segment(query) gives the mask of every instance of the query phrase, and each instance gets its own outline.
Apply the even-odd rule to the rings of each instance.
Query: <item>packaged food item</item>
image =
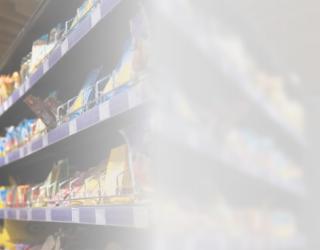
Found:
[[[56,100],[52,100],[55,98],[53,97],[49,97],[51,98],[47,101],[49,102],[43,101],[38,97],[34,97],[36,96],[28,95],[24,100],[24,101],[30,109],[34,112],[37,117],[41,119],[48,129],[52,129],[56,127],[56,116],[54,112],[53,114],[53,107],[59,102]]]
[[[16,89],[20,87],[22,83],[21,81],[20,74],[18,72],[14,72],[12,75],[12,79],[14,83],[14,88]]]
[[[22,248],[27,247],[26,250],[41,250],[34,245],[39,243],[39,240],[44,242],[44,241],[52,232],[52,227],[49,225],[39,224],[35,225],[34,222],[24,221],[18,220],[20,221],[9,220],[4,221],[4,226],[7,232],[8,236],[8,241],[9,239],[12,243],[19,244],[15,246],[17,246]],[[35,238],[35,234],[36,236],[36,241]]]
[[[49,36],[50,35],[46,34],[42,36],[37,40],[33,43],[32,50],[30,67],[29,72],[30,74],[34,73],[37,68],[42,61],[48,53],[48,42]]]
[[[28,194],[30,187],[29,185],[21,185],[17,186],[15,195],[14,200],[15,198],[14,206],[17,207],[27,207],[28,205]]]
[[[3,225],[3,226],[0,231],[0,245],[4,247],[4,249],[9,250],[17,250],[16,245],[16,243],[21,242],[28,242],[32,241],[33,237],[32,233],[28,230],[30,226],[30,222],[19,221],[9,220],[4,220]]]
[[[52,50],[61,39],[63,34],[63,27],[61,23],[60,22],[57,26],[52,29],[51,30],[49,35],[48,48],[48,53]]]
[[[19,146],[23,145],[29,141],[32,136],[32,128],[34,125],[36,121],[35,119],[25,119],[15,128],[17,135],[18,146]]]
[[[13,126],[6,128],[5,143],[5,151],[6,153],[11,151],[17,147],[18,146],[17,133],[14,126]]]
[[[64,159],[66,160],[61,160],[57,162],[54,168],[56,168],[56,172],[52,179],[50,184],[48,184],[47,192],[48,198],[48,205],[51,206],[57,206],[56,201],[57,193],[58,195],[60,189],[60,185],[64,183],[68,183],[70,177],[69,168],[70,168],[68,160]]]
[[[6,153],[6,138],[4,137],[0,137],[0,157],[5,157]]]
[[[17,188],[17,186],[13,186],[9,188],[7,192],[6,199],[6,207],[10,208],[15,206],[15,200]]]
[[[68,119],[73,119],[78,117],[90,107],[90,105],[94,105],[91,102],[94,97],[95,90],[94,85],[97,81],[102,69],[102,66],[91,71],[87,77],[84,86],[81,90],[77,97],[71,102],[70,106],[66,107],[68,108],[67,112]]]
[[[52,92],[44,101],[45,106],[56,118],[57,114],[57,111],[58,107],[62,104],[60,100],[59,100],[57,96],[57,92]],[[40,116],[39,118],[41,118]]]
[[[79,178],[73,183],[72,184],[72,193],[73,195],[71,204],[80,206],[80,205],[84,206],[97,205],[100,203],[101,195],[100,176],[102,172],[102,168],[100,167],[94,167],[83,173],[82,172],[81,178]]]
[[[143,18],[139,15],[138,15],[130,21],[131,35],[130,40],[126,43],[124,51],[125,51],[119,63],[116,67],[111,76],[106,83],[104,88],[101,94],[105,97],[104,98],[113,90],[126,85],[137,81],[142,73],[144,72],[147,66],[148,59],[147,52],[147,33]]]
[[[84,205],[84,201],[82,200],[86,197],[85,190],[85,180],[87,176],[87,173],[85,172],[77,172],[75,176],[70,182],[70,205],[73,206],[77,206]]]
[[[0,151],[1,157],[5,157],[6,153],[10,152],[18,147],[23,145],[25,144],[32,139],[33,139],[40,135],[46,131],[46,127],[44,123],[43,123],[41,119],[25,119],[15,127],[13,126],[6,128],[6,132],[4,137],[0,137]]]
[[[52,196],[52,201],[51,203],[55,206],[63,206],[65,207],[70,205],[70,197],[71,191],[70,184],[72,180],[72,179],[67,178],[66,180],[60,181],[60,183],[58,185],[58,191],[54,194]]]
[[[4,186],[1,186],[0,189],[0,208],[4,208],[6,205],[6,199],[8,192],[8,188]]]
[[[43,121],[41,120],[43,119],[36,119],[35,122],[32,127],[32,133],[31,138],[34,139],[40,136],[44,133],[46,132],[47,128]]]
[[[7,100],[10,95],[11,95],[14,90],[15,83],[13,78],[9,76],[5,75],[1,75],[3,76],[0,76],[0,103],[2,103]]]
[[[40,190],[41,184],[38,185],[36,185],[32,186],[30,191],[28,205],[29,203],[29,207],[41,207],[42,205],[42,203],[38,201],[40,200],[39,196],[40,198]]]
[[[132,169],[135,180],[135,194],[140,197],[136,197],[140,199],[150,198],[150,195],[154,192],[152,180],[152,176],[150,167],[151,165],[151,161],[147,154],[142,152],[135,152],[133,155],[132,165]]]
[[[112,149],[111,149],[106,168],[105,174],[101,176],[101,195],[105,198],[104,201],[114,203],[128,203],[133,201],[133,187],[132,178],[129,167],[128,150],[128,146],[125,144]]]
[[[24,82],[29,74],[30,70],[31,58],[32,54],[31,52],[21,60],[20,73],[20,77],[22,82]]]
[[[77,13],[75,17],[74,16],[73,21],[71,25],[70,29],[72,29],[77,26],[77,25],[79,22],[92,8],[94,6],[95,0],[85,0],[81,6],[77,9]]]
[[[69,178],[69,164],[67,160],[61,160],[56,163],[53,167],[45,181],[41,184],[37,185],[32,188],[33,192],[31,196],[31,203],[33,207],[37,207],[54,206],[56,205],[56,202],[57,194],[59,190],[59,184]]]

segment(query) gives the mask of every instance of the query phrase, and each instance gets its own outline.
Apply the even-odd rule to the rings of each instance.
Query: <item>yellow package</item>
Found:
[[[128,157],[128,145],[122,145],[118,147],[111,150],[110,154],[106,168],[106,172],[103,178],[103,182],[101,182],[102,188],[102,192],[103,196],[108,198],[108,201],[117,203],[128,202],[132,201],[133,187],[132,180],[129,168]]]

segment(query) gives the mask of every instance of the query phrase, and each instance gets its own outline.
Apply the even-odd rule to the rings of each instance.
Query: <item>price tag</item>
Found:
[[[49,69],[49,59],[48,58],[44,60],[43,67],[43,74],[45,74]]]
[[[77,125],[76,120],[73,120],[69,122],[69,134],[72,135],[76,133],[77,131]]]
[[[27,209],[27,220],[30,220],[28,221],[32,220],[32,209],[28,208],[30,209]]]
[[[16,219],[19,220],[20,220],[20,209],[17,209],[16,212]]]
[[[105,209],[103,208],[97,208],[95,209],[96,221],[96,225],[105,225],[106,223]]]
[[[110,118],[110,105],[109,101],[104,103],[100,105],[99,106],[99,115],[100,121],[105,120],[109,118]]]
[[[66,51],[67,52],[69,48],[68,38],[67,38],[62,42],[61,47],[61,56],[65,55]]]
[[[91,18],[91,26],[93,27],[100,21],[101,17],[101,10],[100,5],[96,5],[98,6],[92,11]]]
[[[21,85],[19,88],[18,93],[19,93],[19,97],[22,97],[23,96],[25,91],[24,92],[25,85]]]
[[[78,223],[80,222],[80,218],[79,209],[77,208],[72,208],[72,222],[74,223]]]
[[[45,212],[46,221],[51,221],[52,220],[51,217],[51,209],[47,208],[46,207]]]
[[[9,159],[7,154],[4,159],[6,165],[7,164],[9,163]]]
[[[25,84],[24,82],[25,87],[25,91],[23,92],[25,92],[30,89],[30,80],[28,76],[25,80]]]
[[[26,148],[27,146],[27,155],[30,155],[32,153],[31,142],[27,143]]]
[[[4,102],[3,107],[5,111],[7,110],[9,105],[8,104],[8,100]],[[9,97],[9,99],[10,99],[10,98]]]
[[[42,137],[42,141],[43,147],[49,146],[48,145],[48,134],[44,134]]]
[[[19,158],[23,158],[24,156],[24,147],[20,147],[19,150]]]

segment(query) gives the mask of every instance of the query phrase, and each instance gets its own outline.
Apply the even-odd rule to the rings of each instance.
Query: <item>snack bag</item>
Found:
[[[4,137],[0,137],[0,157],[5,157],[6,153],[5,146],[6,148],[6,138]]]
[[[16,186],[12,186],[14,187],[9,188],[6,196],[6,207],[12,208],[10,207],[15,207],[15,201],[16,191],[17,187]]]
[[[30,66],[29,73],[33,74],[40,63],[41,63],[44,58],[48,53],[48,41],[49,37],[47,33],[46,35],[41,36],[40,38],[33,43],[32,50],[31,61]]]
[[[15,206],[18,207],[27,207],[28,201],[28,192],[30,188],[30,186],[28,185],[20,185],[18,186],[17,186],[15,198]]]
[[[150,167],[151,165],[151,160],[145,153],[137,152],[134,154],[134,158],[132,164],[133,173],[135,180],[135,187],[136,191],[140,196],[144,197],[150,195],[153,191],[153,186]]]
[[[8,191],[7,187],[1,186],[0,189],[0,208],[4,208],[6,204],[6,199]]]
[[[49,53],[56,45],[61,38],[62,36],[63,31],[62,24],[60,23],[50,31],[48,44],[47,53]]]
[[[40,196],[40,189],[41,185],[36,185],[32,187],[31,188],[29,199],[29,206],[34,207],[41,207],[42,205],[39,198]]]
[[[52,204],[55,206],[69,206],[70,190],[70,181],[68,178],[67,180],[61,181],[58,186],[58,190],[53,196],[51,204]]]
[[[12,79],[14,83],[14,89],[16,89],[20,87],[21,85],[21,81],[20,74],[18,72],[14,72],[12,75]]]
[[[134,74],[133,67],[133,57],[134,53],[133,49],[133,45],[130,43],[118,66],[116,68],[112,75],[107,82],[102,92],[103,96],[111,92],[112,90],[129,82],[133,79]]]
[[[0,101],[3,102],[11,95],[14,89],[15,82],[14,81],[11,77],[6,75],[2,75],[1,77],[0,75]]]
[[[132,201],[133,185],[131,176],[129,168],[128,155],[128,146],[125,144],[111,150],[108,160],[105,174],[102,178],[103,180],[101,183],[101,192],[104,198],[105,196],[109,202],[120,203],[124,202],[127,203]]]
[[[20,76],[21,82],[25,81],[25,80],[29,74],[31,61],[31,51],[29,54],[22,59],[20,69]]]
[[[131,37],[125,46],[124,53],[119,63],[116,68],[112,74],[112,76],[106,84],[104,89],[101,93],[106,94],[110,92],[114,89],[129,83],[135,80],[139,75],[146,68],[148,59],[147,56],[147,48],[146,44],[148,39],[146,19],[144,17],[143,13],[141,13],[136,16],[130,21],[130,27]]]
[[[78,201],[84,205],[98,205],[100,201],[101,194],[100,181],[100,175],[102,171],[102,167],[96,167],[89,169],[89,170],[86,174],[87,177],[85,178],[84,183],[79,191],[80,194],[82,195]],[[80,200],[81,198],[85,198],[85,199]]]
[[[13,149],[17,147],[18,142],[17,137],[17,132],[14,126],[12,126],[6,129],[6,132],[7,130],[5,137],[5,151],[8,152],[12,151]]]
[[[85,0],[83,4],[77,9],[77,13],[73,20],[72,24],[71,25],[70,29],[73,29],[86,14],[91,10],[94,5],[95,1],[93,0]]]
[[[42,133],[46,131],[46,126],[41,119],[36,119],[34,123],[32,125],[32,139],[36,138],[42,134]]]
[[[85,183],[84,183],[86,176],[84,172],[80,173],[77,173],[75,177],[70,181],[70,195],[71,203],[69,203],[73,206],[76,206],[83,205],[83,200],[80,199],[83,199],[85,196]]]
[[[26,103],[29,108],[33,111],[38,118],[40,118],[49,129],[56,127],[56,118],[55,114],[52,109],[54,108],[54,105],[58,105],[58,101],[53,98],[55,97],[47,97],[50,98],[43,101],[38,97],[34,97],[36,96],[29,95],[24,99],[24,103]]]
[[[32,119],[25,119],[15,128],[17,136],[17,144],[18,146],[23,145],[28,141],[29,137],[30,130],[29,129],[29,124],[31,120]]]
[[[98,67],[100,68],[95,69],[89,73],[86,80],[83,88],[78,95],[71,105],[71,106],[68,111],[69,117],[69,119],[73,119],[76,118],[84,112],[87,104],[89,103],[92,98],[94,94],[94,90],[93,86],[97,81],[99,76],[102,69],[102,67]]]

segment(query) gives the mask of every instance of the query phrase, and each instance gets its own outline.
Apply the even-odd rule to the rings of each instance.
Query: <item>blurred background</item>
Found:
[[[237,1],[153,1],[150,16],[154,26],[151,30],[154,77],[152,81],[156,89],[157,106],[152,123],[162,147],[156,151],[156,168],[159,174],[159,224],[161,228],[156,246],[163,249],[319,249],[319,242],[318,159],[319,93],[317,61],[319,57],[319,35],[317,31],[319,10],[317,1],[255,1],[251,0]]]

